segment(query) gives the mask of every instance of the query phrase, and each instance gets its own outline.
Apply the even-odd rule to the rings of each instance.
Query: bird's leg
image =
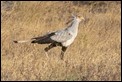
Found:
[[[53,43],[49,45],[49,46],[44,49],[47,53],[48,51],[49,50],[54,47],[56,47],[56,44]]]
[[[67,48],[67,47],[62,46],[61,57],[62,61],[63,60],[64,54]]]
[[[47,54],[48,50],[49,50],[54,47],[56,47],[56,44],[53,43],[51,44],[47,47],[43,50],[45,50],[45,55],[46,53],[47,58],[49,58],[48,53]]]

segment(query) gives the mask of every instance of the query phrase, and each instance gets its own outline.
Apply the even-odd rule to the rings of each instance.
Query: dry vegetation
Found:
[[[75,80],[86,81],[106,81],[121,80],[121,2],[91,2],[81,1],[83,2],[76,1],[72,2],[64,1],[60,2],[58,1],[54,2],[50,1],[46,2],[31,2],[33,1],[25,2],[13,2],[1,2],[1,8],[2,6],[1,15],[1,42],[1,60],[1,80],[38,80],[36,81],[45,80],[61,80],[65,81],[69,80],[71,81]],[[79,32],[77,37],[73,44],[69,47],[65,54],[63,62],[59,57],[60,47],[55,48],[49,51],[49,60],[46,56],[43,49],[48,45],[29,44],[31,43],[19,44],[14,44],[12,40],[20,40],[27,39],[44,34],[47,32],[57,30],[65,27],[65,24],[68,20],[72,13],[80,14],[84,16],[86,20],[80,24],[79,28]]]

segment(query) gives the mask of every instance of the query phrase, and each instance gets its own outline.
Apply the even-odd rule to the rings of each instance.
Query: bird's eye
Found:
[[[80,16],[77,17],[80,18]]]

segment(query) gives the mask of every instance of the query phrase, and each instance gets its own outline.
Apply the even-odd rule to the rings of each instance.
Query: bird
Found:
[[[83,20],[84,20],[86,19],[82,16],[72,15],[72,20],[68,21],[70,23],[69,26],[68,26],[65,28],[55,31],[47,33],[41,36],[32,38],[29,40],[19,40],[21,41],[14,40],[14,43],[23,43],[28,42],[40,44],[48,44],[50,45],[45,48],[44,49],[44,50],[46,53],[51,49],[55,47],[60,46],[61,48],[60,59],[63,60],[64,56],[64,54],[69,46],[73,43],[78,33],[78,31],[79,23]]]

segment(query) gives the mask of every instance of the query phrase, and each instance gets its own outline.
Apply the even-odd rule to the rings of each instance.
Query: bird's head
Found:
[[[81,22],[82,20],[86,20],[85,19],[83,16],[77,15],[77,16],[72,14],[72,17],[78,21]]]

